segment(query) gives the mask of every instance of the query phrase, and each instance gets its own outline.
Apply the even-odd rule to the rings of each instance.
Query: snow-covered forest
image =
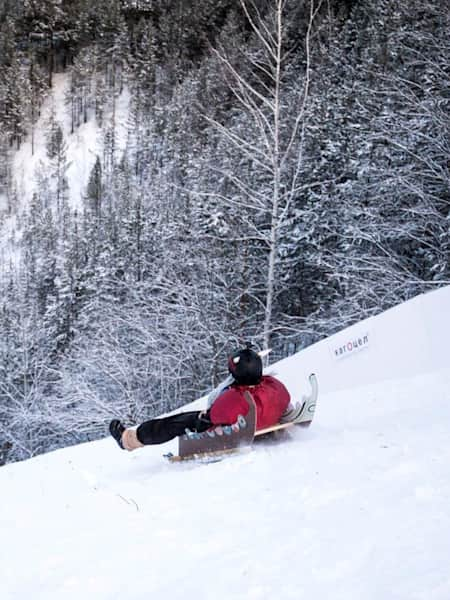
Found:
[[[202,394],[224,374],[226,352],[245,339],[273,348],[274,360],[420,293],[450,283],[450,13],[443,0],[172,0],[0,0],[0,462],[23,459],[50,449],[103,436],[113,414],[134,421],[186,403]],[[83,158],[68,156],[68,144],[89,125],[96,132],[97,152],[85,151],[90,174],[81,189],[68,174]],[[30,199],[18,184],[17,157],[27,143],[33,158],[41,136],[45,138],[45,157],[22,177],[34,183]],[[42,112],[62,76],[65,93],[49,112],[42,128]]]

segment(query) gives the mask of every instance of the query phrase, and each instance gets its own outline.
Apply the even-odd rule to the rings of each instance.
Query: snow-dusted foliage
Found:
[[[449,14],[442,2],[368,0],[363,3],[313,0],[199,1],[152,2],[27,0],[0,3],[0,216],[2,228],[0,288],[0,450],[4,460],[18,459],[72,442],[101,436],[111,415],[123,415],[131,420],[160,412],[196,397],[224,374],[226,352],[245,338],[272,345],[277,357],[427,289],[449,283],[449,263]]]

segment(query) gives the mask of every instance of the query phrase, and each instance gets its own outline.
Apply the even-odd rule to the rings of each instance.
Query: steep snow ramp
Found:
[[[448,561],[450,554],[450,442],[450,368],[432,368],[431,361],[426,369],[400,377],[381,377],[376,381],[335,390],[322,393],[313,424],[308,430],[296,431],[290,441],[279,445],[261,445],[251,452],[213,464],[167,464],[161,454],[174,448],[173,443],[129,453],[120,451],[112,439],[65,449],[0,469],[0,572],[3,600],[77,600],[81,597],[99,600],[164,598],[231,599],[398,600],[448,600],[450,596]],[[378,317],[377,329],[388,318],[393,337],[405,310],[419,320],[408,321],[413,332],[423,328],[422,318],[407,305]],[[305,351],[274,366],[280,377],[289,381],[305,369]],[[372,368],[375,373],[385,373],[380,354],[373,352]],[[440,314],[441,331],[448,330],[449,310]],[[370,355],[367,347],[354,354],[355,371],[360,368],[357,356]],[[326,351],[318,365],[325,379],[328,356]],[[396,348],[409,353],[410,338],[400,344],[395,336]]]

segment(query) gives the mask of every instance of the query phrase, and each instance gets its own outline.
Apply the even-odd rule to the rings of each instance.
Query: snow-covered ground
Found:
[[[72,135],[70,131],[70,113],[65,100],[70,76],[66,73],[56,73],[53,77],[53,86],[41,110],[41,114],[35,127],[34,149],[29,137],[15,154],[13,166],[13,176],[16,189],[23,206],[31,200],[36,184],[36,171],[42,166],[47,166],[49,161],[46,152],[46,140],[45,133],[48,129],[47,123],[52,111],[54,111],[56,121],[61,125],[67,150],[66,154],[68,166],[67,175],[69,190],[69,199],[73,208],[80,208],[82,204],[82,197],[88,182],[89,176],[97,155],[102,155],[102,145],[101,132],[92,114],[87,122],[76,129]],[[123,149],[126,143],[129,96],[127,88],[117,99],[115,122],[116,126],[115,137],[119,154]],[[111,115],[106,115],[105,122],[111,119]]]
[[[46,131],[48,131],[48,121],[53,111],[56,120],[61,127],[66,145],[67,175],[69,194],[69,203],[73,209],[81,209],[84,195],[91,171],[97,155],[102,156],[103,146],[100,129],[90,109],[89,120],[76,129],[74,133],[70,133],[70,115],[66,100],[69,78],[69,73],[54,73],[53,78],[53,86],[43,104],[39,118],[34,129],[34,139],[32,143],[31,132],[14,155],[12,169],[13,185],[18,199],[19,205],[11,216],[5,219],[0,229],[0,254],[5,264],[17,254],[14,242],[22,234],[17,228],[17,215],[28,206],[37,188],[37,172],[49,169],[49,160],[47,153]],[[125,88],[116,101],[116,113],[114,118],[116,147],[119,156],[126,144],[129,112],[129,90]],[[6,200],[0,197],[0,218],[5,208]],[[112,114],[105,114],[105,124],[112,123]]]
[[[369,346],[358,353],[382,379],[365,385],[357,384],[334,392],[328,383],[325,393],[320,394],[315,420],[309,429],[296,430],[289,441],[279,445],[260,444],[251,451],[213,464],[168,464],[161,455],[176,448],[174,442],[129,453],[121,452],[111,438],[58,451],[0,469],[0,576],[2,600],[61,600],[186,599],[377,600],[448,600],[450,596],[450,368],[414,369],[408,377],[383,379],[380,354]],[[450,311],[441,314],[441,329],[410,321],[411,330],[426,328],[432,347],[439,347],[449,328]],[[305,351],[276,366],[277,374],[287,382],[300,378]],[[371,321],[371,332],[376,336],[385,321],[411,311],[409,303]],[[328,356],[325,352],[316,372],[325,379]],[[446,290],[426,299],[427,304],[450,297]],[[401,344],[411,346],[411,338]]]

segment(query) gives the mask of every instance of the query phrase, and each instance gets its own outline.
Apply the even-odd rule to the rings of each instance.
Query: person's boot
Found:
[[[113,420],[110,422],[109,429],[110,433],[116,441],[121,449],[131,451],[144,446],[140,441],[137,436],[136,429],[132,428],[125,428],[122,423],[118,420]]]
[[[115,419],[110,422],[109,429],[111,436],[114,438],[121,449],[125,449],[123,444],[122,441],[122,437],[123,433],[125,430],[125,428],[119,420]]]

